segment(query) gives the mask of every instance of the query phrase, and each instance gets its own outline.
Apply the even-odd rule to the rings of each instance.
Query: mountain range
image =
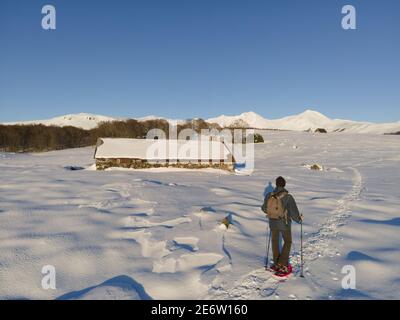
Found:
[[[263,117],[253,112],[247,112],[237,116],[227,116],[223,115],[216,118],[208,119],[208,122],[218,123],[220,126],[225,127],[234,126],[241,123],[248,126],[248,127],[260,129],[272,129],[298,131],[302,131],[309,130],[314,131],[318,128],[322,128],[330,132],[370,133],[373,134],[377,134],[396,133],[400,131],[400,122],[388,123],[380,123],[360,122],[348,120],[336,119],[331,119],[316,111],[311,110],[307,110],[299,114],[278,119],[271,120],[263,118]]]
[[[207,122],[216,123],[222,127],[245,127],[257,129],[269,129],[299,131],[304,131],[309,130],[314,131],[318,128],[322,128],[329,132],[369,133],[372,134],[387,134],[400,132],[400,122],[384,123],[359,122],[355,121],[338,119],[331,119],[316,111],[311,110],[307,110],[299,114],[273,120],[267,119],[254,112],[247,112],[234,116],[229,116],[223,115],[214,118],[206,119]],[[82,128],[87,130],[95,128],[102,122],[121,120],[125,120],[129,118],[120,118],[84,113],[71,114],[45,120],[38,120],[9,123],[2,123],[6,125],[21,124],[19,125],[38,124],[60,126],[72,126]],[[149,116],[141,118],[136,118],[136,120],[141,121],[159,119],[164,119],[171,122],[173,120],[155,116]],[[180,123],[185,120],[175,120]]]

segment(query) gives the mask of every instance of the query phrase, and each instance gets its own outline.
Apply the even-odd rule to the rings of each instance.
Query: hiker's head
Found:
[[[286,182],[284,178],[280,176],[276,179],[276,186],[278,187],[282,187],[283,189],[286,185]]]

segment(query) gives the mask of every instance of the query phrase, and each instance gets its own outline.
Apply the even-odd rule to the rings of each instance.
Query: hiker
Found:
[[[269,225],[271,234],[273,258],[274,265],[270,268],[279,275],[290,274],[292,270],[289,261],[289,256],[292,242],[291,225],[292,220],[301,223],[303,218],[300,214],[298,208],[294,199],[285,188],[286,182],[284,178],[280,176],[276,180],[276,187],[273,192],[266,195],[262,209],[266,213],[269,220]],[[279,238],[281,234],[284,242],[282,250],[279,247]]]

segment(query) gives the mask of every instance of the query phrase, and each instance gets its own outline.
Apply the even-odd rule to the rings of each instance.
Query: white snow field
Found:
[[[251,175],[223,174],[219,171],[173,170],[113,170],[102,172],[91,170],[70,170],[71,166],[89,168],[93,165],[93,147],[37,154],[0,154],[0,299],[298,299],[400,299],[400,152],[400,136],[336,134],[314,134],[302,132],[264,132],[266,143],[256,145],[256,171]],[[279,282],[264,270],[267,228],[266,217],[260,209],[264,191],[279,174],[287,178],[287,188],[294,195],[305,218],[304,237],[305,278],[299,278],[300,226],[293,224],[292,263],[295,269],[293,276],[285,282]],[[42,290],[42,266],[51,265],[56,268],[56,290]],[[356,290],[343,290],[341,284],[344,275],[341,271],[344,265],[353,265],[356,270]],[[220,227],[220,221],[227,216],[233,223],[228,229]],[[323,171],[309,170],[311,164],[322,164]]]

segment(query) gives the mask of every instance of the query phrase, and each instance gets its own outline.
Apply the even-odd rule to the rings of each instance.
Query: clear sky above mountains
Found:
[[[287,0],[189,0],[164,0],[100,1],[54,0],[44,1],[2,0],[0,6],[0,122],[47,118],[69,113],[87,112],[116,116],[137,117],[154,114],[171,118],[213,117],[222,114],[236,114],[252,110],[268,118],[276,118],[298,113],[310,107],[330,117],[377,122],[391,122],[400,120],[400,2],[396,0],[353,0],[349,1]],[[53,4],[57,11],[57,30],[47,32],[41,28],[41,9],[44,4]],[[346,4],[353,4],[357,10],[357,30],[342,30],[341,25],[341,7]]]

